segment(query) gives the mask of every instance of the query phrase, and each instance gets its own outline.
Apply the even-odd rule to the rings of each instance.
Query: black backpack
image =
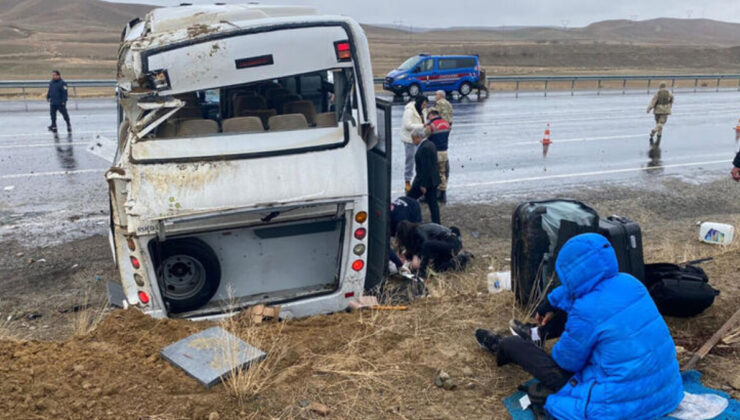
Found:
[[[679,317],[689,317],[697,315],[713,304],[715,298],[720,292],[708,284],[708,278],[703,269],[690,265],[681,266],[667,263],[658,263],[645,265],[646,276],[645,283],[659,311],[663,315]]]

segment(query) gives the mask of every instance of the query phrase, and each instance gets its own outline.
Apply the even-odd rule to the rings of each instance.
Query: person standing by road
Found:
[[[733,163],[733,168],[731,172],[732,178],[736,181],[740,181],[740,152],[739,150],[735,157]]]
[[[449,175],[448,142],[450,131],[450,124],[440,114],[440,112],[435,106],[428,111],[429,121],[425,133],[430,141],[434,144],[437,150],[437,157],[438,169],[440,176],[440,184],[438,190],[438,200],[443,203],[446,203],[446,196],[447,182]]]
[[[425,111],[427,104],[427,97],[420,95],[406,105],[402,118],[401,136],[401,140],[404,144],[405,152],[404,177],[405,181],[405,191],[409,192],[411,188],[411,184],[414,174],[414,165],[415,147],[412,140],[411,134],[414,129],[424,129],[424,123]]]
[[[68,89],[67,84],[61,77],[59,70],[52,70],[52,76],[47,93],[46,98],[50,105],[51,125],[47,128],[52,132],[57,132],[57,123],[56,125],[57,112],[61,113],[67,126],[67,131],[71,133],[72,131],[69,115],[66,106],[68,98]]]
[[[439,111],[439,115],[450,125],[452,125],[453,115],[453,108],[449,101],[446,98],[446,92],[443,90],[437,90],[435,96],[435,103],[434,107]]]
[[[440,184],[440,177],[438,169],[437,156],[437,151],[435,145],[431,141],[425,140],[425,131],[422,127],[413,130],[411,134],[412,142],[417,148],[414,158],[415,162],[416,175],[407,196],[416,199],[424,196],[430,211],[431,217],[433,223],[441,224],[439,208],[437,198],[437,188]]]
[[[659,144],[661,140],[663,128],[667,121],[668,115],[670,115],[672,110],[672,105],[674,101],[674,96],[666,87],[666,82],[661,82],[658,90],[653,97],[647,109],[648,114],[653,110],[655,119],[656,125],[651,131],[650,136],[650,143],[653,144],[653,138],[657,133],[657,144]]]

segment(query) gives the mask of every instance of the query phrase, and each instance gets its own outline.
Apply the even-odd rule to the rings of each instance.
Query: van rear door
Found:
[[[381,284],[387,273],[388,253],[390,246],[390,214],[391,146],[392,131],[391,126],[391,103],[376,97],[377,117],[377,135],[378,141],[374,147],[367,152],[368,170],[369,216],[369,245],[365,289],[370,290]]]

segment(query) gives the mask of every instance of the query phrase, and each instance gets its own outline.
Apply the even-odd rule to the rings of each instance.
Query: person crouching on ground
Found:
[[[422,94],[406,105],[402,117],[401,140],[404,144],[405,159],[404,166],[405,192],[408,192],[411,188],[411,184],[414,174],[414,157],[416,148],[413,143],[411,133],[416,129],[423,129],[424,125],[427,102],[427,98]]]
[[[449,176],[449,169],[448,146],[450,131],[450,125],[440,114],[439,109],[432,107],[428,112],[429,121],[425,133],[429,141],[435,144],[437,151],[437,157],[438,171],[440,175],[440,184],[438,188],[438,201],[444,203],[447,201],[446,193],[447,187],[447,183]]]
[[[422,218],[421,207],[418,201],[409,197],[404,196],[398,198],[391,203],[390,208],[390,231],[392,239],[396,237],[398,227],[402,221],[407,221],[414,223],[422,223]],[[401,270],[404,264],[391,245],[389,252],[389,259],[392,264],[388,265],[392,275]]]
[[[441,219],[437,198],[437,189],[441,182],[438,166],[436,146],[431,142],[425,139],[425,129],[419,128],[412,131],[411,136],[413,144],[416,146],[416,152],[414,156],[416,174],[412,183],[411,188],[406,195],[411,198],[418,199],[423,196],[429,208],[432,222],[440,225]]]
[[[418,276],[424,280],[428,274],[429,265],[437,272],[464,270],[472,255],[462,249],[462,244],[460,230],[455,227],[447,227],[433,223],[422,224],[403,221],[398,225],[396,236],[397,243],[402,250],[405,259],[411,261],[411,268],[417,270]]]
[[[733,167],[731,171],[731,175],[734,180],[736,181],[740,181],[740,152],[739,150],[733,161]]]
[[[556,261],[556,270],[562,284],[547,295],[547,299],[552,306],[566,312],[568,316],[564,331],[559,341],[554,345],[551,356],[532,342],[517,336],[503,338],[481,328],[474,333],[481,346],[496,354],[498,365],[517,364],[538,379],[546,390],[545,410],[557,419],[653,419],[661,417],[675,410],[683,398],[683,388],[673,340],[667,327],[645,287],[635,278],[627,274],[619,273],[615,251],[605,237],[592,233],[575,236],[564,245]]]

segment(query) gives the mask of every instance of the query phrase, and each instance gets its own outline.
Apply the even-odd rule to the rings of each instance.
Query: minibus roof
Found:
[[[308,16],[317,14],[316,10],[312,8],[299,6],[275,6],[253,5],[195,5],[189,6],[164,7],[155,9],[148,15],[147,19],[151,33],[155,34],[174,31],[185,28],[204,25],[209,26],[225,22],[232,23],[273,18],[286,17]]]

